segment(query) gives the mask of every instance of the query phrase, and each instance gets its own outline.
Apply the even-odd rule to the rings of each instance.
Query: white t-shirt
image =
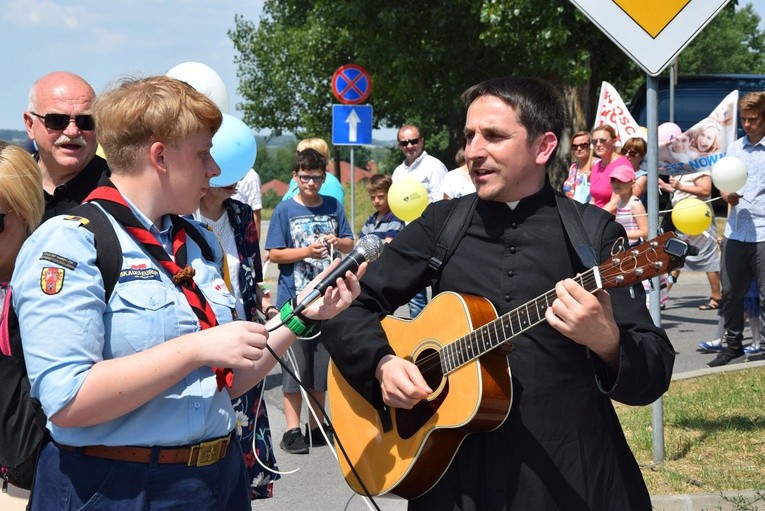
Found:
[[[247,204],[255,211],[262,209],[261,184],[260,178],[256,171],[250,169],[244,177],[237,183],[237,192],[231,197]]]

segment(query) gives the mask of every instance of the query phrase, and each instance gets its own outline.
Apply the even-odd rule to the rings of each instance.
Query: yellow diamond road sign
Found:
[[[642,68],[649,74],[655,76],[661,73],[692,40],[719,12],[730,0],[570,0],[578,8]]]

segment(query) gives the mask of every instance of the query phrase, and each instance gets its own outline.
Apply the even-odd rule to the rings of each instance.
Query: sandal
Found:
[[[700,310],[715,310],[719,309],[720,305],[719,299],[714,298],[710,296],[708,303],[700,305],[698,308]]]

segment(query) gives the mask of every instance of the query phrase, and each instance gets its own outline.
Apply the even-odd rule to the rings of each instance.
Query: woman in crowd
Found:
[[[621,149],[621,154],[628,159],[635,173],[635,179],[632,190],[634,196],[639,198],[643,205],[646,206],[646,201],[647,171],[642,166],[647,150],[647,144],[645,140],[639,137],[632,137],[625,142]]]
[[[590,133],[586,131],[578,131],[572,138],[572,153],[574,160],[569,169],[568,176],[562,186],[562,190],[568,197],[576,200],[582,203],[586,203],[590,202],[590,174],[592,164],[598,160],[592,154],[591,138]]]
[[[4,315],[6,300],[10,302],[11,296],[8,292],[8,283],[11,279],[17,256],[23,242],[40,223],[45,205],[43,198],[42,178],[39,168],[28,152],[20,147],[0,141],[0,329],[7,328],[7,319]],[[7,492],[0,493],[0,509],[11,511],[24,509],[29,492],[16,487],[10,484]]]
[[[238,191],[235,183],[228,186],[210,188],[200,202],[200,207],[193,215],[195,219],[211,227],[225,254],[225,268],[229,287],[234,298],[237,317],[249,321],[264,321],[277,315],[278,311],[263,294],[262,289],[258,283],[263,281],[262,267],[258,234],[252,210],[249,205],[231,198]],[[250,481],[252,499],[267,498],[273,496],[273,482],[280,478],[276,462],[265,401],[261,399],[264,385],[262,380],[254,387],[232,401],[237,418],[236,432],[240,441]]]
[[[688,236],[675,229],[678,235],[688,238],[690,244],[697,247],[699,251],[697,255],[690,255],[685,258],[684,268],[693,271],[705,271],[711,288],[708,300],[699,306],[699,310],[715,310],[719,309],[722,296],[720,274],[720,257],[717,239],[717,229],[713,209],[709,208],[712,212],[712,220],[708,229],[700,234]],[[669,177],[669,182],[659,181],[660,189],[665,192],[671,194],[671,203],[673,207],[685,198],[694,197],[706,202],[710,200],[712,192],[712,180],[710,171],[700,172]],[[676,270],[671,273],[675,282],[679,276],[680,270]],[[665,223],[665,228],[674,228]],[[667,213],[665,217],[671,218],[671,214]]]
[[[590,186],[591,202],[600,207],[614,214],[618,201],[618,196],[612,192],[610,177],[612,170],[622,164],[632,165],[627,158],[616,153],[616,145],[617,133],[611,125],[601,125],[592,131],[592,140],[595,154],[600,160],[592,164],[590,176]]]

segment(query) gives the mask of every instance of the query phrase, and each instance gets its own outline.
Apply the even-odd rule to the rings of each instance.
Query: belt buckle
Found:
[[[229,441],[229,437],[227,437],[205,442],[203,442],[197,445],[192,446],[188,462],[188,466],[195,466],[199,467],[206,466],[213,464],[220,460],[225,454]],[[199,453],[195,463],[193,460],[195,452]]]

